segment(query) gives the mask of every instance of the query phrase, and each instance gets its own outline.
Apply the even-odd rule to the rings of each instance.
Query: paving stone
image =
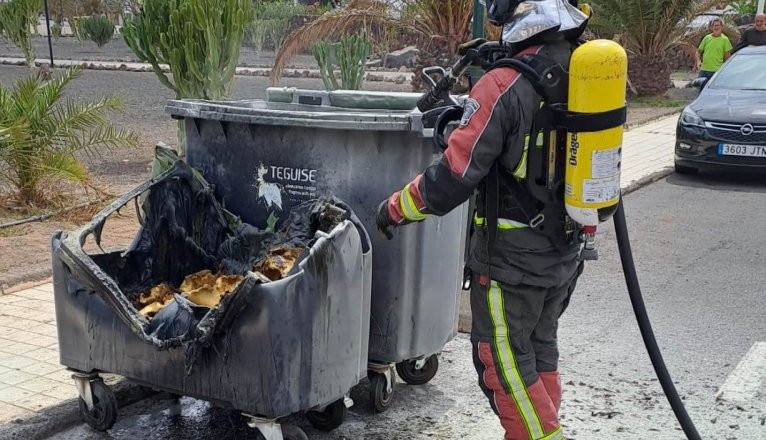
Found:
[[[74,386],[74,382],[72,378],[72,372],[65,370],[60,370],[53,373],[47,374],[44,377],[55,380],[62,383],[67,384]]]
[[[17,387],[13,386],[9,386],[4,388],[0,394],[0,402],[15,404],[15,402],[19,401],[26,398],[30,397],[36,393]]]
[[[15,369],[11,369],[1,374],[0,375],[0,383],[3,383],[7,385],[14,385],[19,384],[32,379],[39,376],[34,374]]]
[[[10,404],[0,402],[0,423],[6,423],[16,419],[23,418],[33,414],[32,412],[26,409]]]
[[[42,393],[42,394],[59,399],[64,400],[78,397],[77,391],[73,381],[70,379],[70,384],[60,384],[53,388]]]
[[[21,297],[13,294],[9,294],[7,295],[0,295],[0,313],[2,313],[2,308],[4,304],[12,304],[16,302],[26,300],[26,298],[25,297]]]
[[[59,359],[59,355],[58,351],[47,348],[37,348],[29,352],[25,353],[24,352],[24,356],[41,362],[58,363]]]
[[[32,290],[41,291],[39,292],[47,293],[52,295],[54,291],[53,288],[53,283],[48,283],[42,284],[34,287]]]
[[[21,356],[10,356],[7,358],[3,358],[8,354],[4,353],[0,353],[0,366],[12,369],[13,370],[17,370],[38,363],[33,359],[28,358]]]
[[[7,327],[13,328],[19,330],[26,330],[42,324],[40,322],[29,319],[15,317],[13,316],[7,316],[2,318],[2,326]],[[26,301],[26,299],[23,300]]]
[[[51,288],[51,292],[41,290],[37,290],[37,288],[27,290],[16,293],[18,296],[22,296],[29,299],[33,299],[42,300],[48,302],[54,302],[54,295]]]
[[[42,393],[50,390],[56,387],[61,385],[61,382],[51,379],[43,377],[34,377],[34,378],[16,385],[19,388],[25,389],[37,393]]]
[[[23,343],[15,342],[11,341],[3,340],[0,344],[4,344],[2,348],[0,348],[0,352],[11,354],[15,354],[20,355],[25,354],[28,352],[36,350],[40,348],[36,346]]]
[[[41,410],[47,407],[55,405],[63,401],[62,399],[42,394],[36,394],[29,397],[14,402],[14,405],[36,412]]]
[[[38,376],[42,376],[61,370],[65,368],[57,363],[56,364],[45,362],[39,362],[23,368],[22,367],[21,371],[37,375]]]

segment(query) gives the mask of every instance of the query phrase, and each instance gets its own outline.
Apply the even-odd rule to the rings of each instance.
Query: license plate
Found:
[[[753,157],[766,157],[766,146],[743,145],[731,144],[719,144],[718,151],[719,155],[748,156]]]

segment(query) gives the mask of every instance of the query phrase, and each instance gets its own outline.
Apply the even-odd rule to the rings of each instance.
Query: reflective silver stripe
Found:
[[[560,425],[552,433],[538,440],[562,440],[564,439],[563,430]]]
[[[415,221],[419,221],[427,218],[427,215],[421,214],[418,209],[414,201],[410,192],[410,185],[408,184],[400,194],[400,206],[402,210],[404,217],[408,220]]]
[[[518,370],[510,342],[510,336],[505,317],[502,291],[496,281],[492,281],[488,292],[490,313],[494,328],[494,338],[500,364],[500,372],[510,387],[510,392],[528,431],[534,439],[541,439],[545,437],[544,430],[530,398],[525,384]]]

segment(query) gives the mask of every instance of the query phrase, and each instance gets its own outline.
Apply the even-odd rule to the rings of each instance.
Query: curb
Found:
[[[40,440],[69,428],[81,422],[78,399],[71,399],[47,408],[30,417],[15,419],[0,426],[0,440]],[[118,403],[118,407],[122,408],[152,396],[157,393],[123,379],[109,386],[114,392]]]
[[[683,107],[670,107],[666,111],[647,119],[629,124],[625,124],[624,129],[625,131],[629,131],[636,128],[649,124],[668,117],[673,115],[680,114]]]
[[[52,282],[52,269],[41,269],[12,279],[6,284],[0,284],[0,296],[11,294],[24,290],[36,287],[40,285]]]
[[[56,67],[79,66],[88,70],[122,71],[129,72],[154,72],[153,67],[149,64],[133,62],[109,61],[67,60],[56,60]],[[374,82],[387,82],[399,84],[404,84],[412,79],[414,74],[410,72],[382,71],[366,71],[365,81]],[[287,68],[283,70],[282,78],[304,78],[321,79],[320,71],[315,69],[295,68]],[[269,77],[272,69],[268,67],[253,67],[237,66],[235,76]],[[26,61],[20,58],[6,57],[0,57],[0,65],[26,66]],[[48,66],[50,62],[40,59],[35,60],[35,66]],[[164,65],[160,65],[162,72],[169,73],[169,68]]]

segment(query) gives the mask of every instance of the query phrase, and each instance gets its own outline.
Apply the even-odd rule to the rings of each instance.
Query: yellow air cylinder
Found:
[[[595,132],[568,133],[565,178],[565,203],[568,214],[576,222],[591,229],[609,218],[616,210],[620,195],[620,174],[623,127],[621,126]],[[627,56],[625,50],[614,41],[601,39],[586,42],[574,51],[570,61],[568,111],[576,113],[600,113],[618,109],[624,106],[627,76]]]

